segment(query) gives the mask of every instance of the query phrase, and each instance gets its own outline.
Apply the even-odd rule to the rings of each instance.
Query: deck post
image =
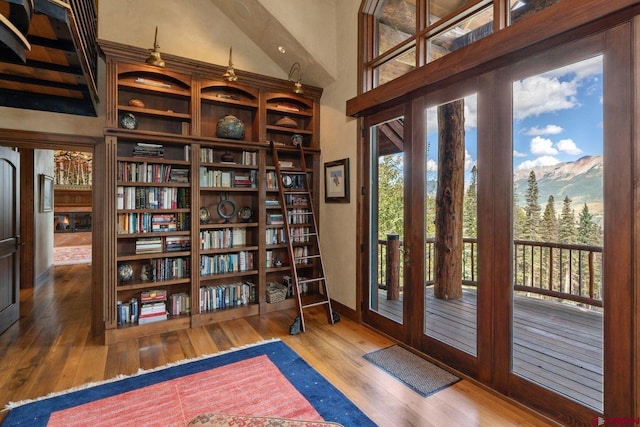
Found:
[[[387,237],[386,271],[387,300],[399,300],[400,295],[399,288],[400,252],[400,242],[398,234],[388,234]]]

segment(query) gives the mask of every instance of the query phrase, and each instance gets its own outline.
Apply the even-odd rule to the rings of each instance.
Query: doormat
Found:
[[[387,372],[424,397],[426,397],[443,389],[457,382],[460,378],[397,345],[392,346],[366,354],[363,357]]]

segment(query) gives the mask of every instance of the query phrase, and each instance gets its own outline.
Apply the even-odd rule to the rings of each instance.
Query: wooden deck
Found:
[[[514,300],[513,345],[513,373],[555,391],[593,409],[603,410],[603,318],[602,313],[565,304],[517,295]],[[433,287],[428,287],[426,296],[425,331],[428,335],[472,355],[476,355],[476,307],[477,301],[475,288],[464,289],[462,300],[455,301],[444,301],[433,298]],[[384,291],[380,291],[378,313],[400,323],[402,311],[402,301],[388,301]]]

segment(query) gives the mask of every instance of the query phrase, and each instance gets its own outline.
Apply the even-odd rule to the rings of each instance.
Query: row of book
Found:
[[[133,162],[119,161],[117,164],[116,180],[120,182],[124,182],[159,183],[189,183],[189,169],[183,168],[176,168],[171,165],[142,162]]]
[[[312,220],[312,214],[309,210],[301,208],[296,208],[292,209],[287,209],[287,216],[289,224],[309,224]]]
[[[190,207],[190,192],[188,187],[153,187],[117,186],[117,209],[177,209]]]
[[[237,253],[225,254],[218,254],[210,256],[205,255],[201,255],[200,260],[200,272],[202,276],[216,274],[222,274],[236,272],[240,272],[252,270],[255,268],[255,253],[251,251],[241,251]]]
[[[185,231],[190,230],[190,214],[187,212],[179,212],[174,214],[129,213],[123,214],[118,214],[118,234],[124,234],[160,232]]]
[[[146,269],[147,273],[147,281],[162,281],[186,278],[190,277],[190,257],[174,257],[172,258],[161,258],[150,260],[148,267]]]
[[[289,206],[308,206],[309,204],[309,196],[307,195],[285,194],[285,203]]]
[[[170,315],[178,315],[190,313],[191,309],[191,302],[190,295],[185,292],[178,292],[170,295],[167,304],[167,310]]]
[[[256,287],[254,283],[250,282],[235,282],[237,283],[208,286],[204,286],[200,287],[200,311],[203,312],[227,308],[231,308],[256,303]]]
[[[228,228],[217,230],[208,230],[200,232],[200,248],[204,250],[213,249],[223,249],[228,248],[241,247],[246,245],[246,228],[236,227],[238,228]]]
[[[286,232],[284,228],[270,228],[266,230],[266,244],[269,245],[283,244],[287,242],[286,236]]]
[[[199,183],[201,187],[228,188],[235,187],[256,188],[258,183],[256,170],[238,171],[234,171],[206,168],[208,167],[200,167],[199,171]]]
[[[257,165],[258,153],[254,151],[242,151],[238,160],[237,158],[237,154],[231,153],[227,151],[223,151],[207,147],[200,147],[200,161],[204,163],[212,163],[219,162],[233,164],[238,164],[252,166]],[[222,160],[222,155],[229,153],[234,157],[232,161],[228,161]]]

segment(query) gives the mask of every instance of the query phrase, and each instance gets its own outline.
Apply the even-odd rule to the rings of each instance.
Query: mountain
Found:
[[[589,211],[597,222],[601,222],[603,211],[603,161],[602,156],[585,156],[573,162],[560,163],[550,166],[541,166],[530,169],[519,170],[514,172],[514,187],[517,197],[517,204],[522,207],[525,203],[525,197],[528,185],[529,175],[532,169],[535,174],[539,191],[539,203],[544,211],[549,195],[553,195],[555,200],[555,209],[557,213],[561,213],[563,201],[566,195],[571,199],[576,218],[582,209],[583,205],[587,204]]]

